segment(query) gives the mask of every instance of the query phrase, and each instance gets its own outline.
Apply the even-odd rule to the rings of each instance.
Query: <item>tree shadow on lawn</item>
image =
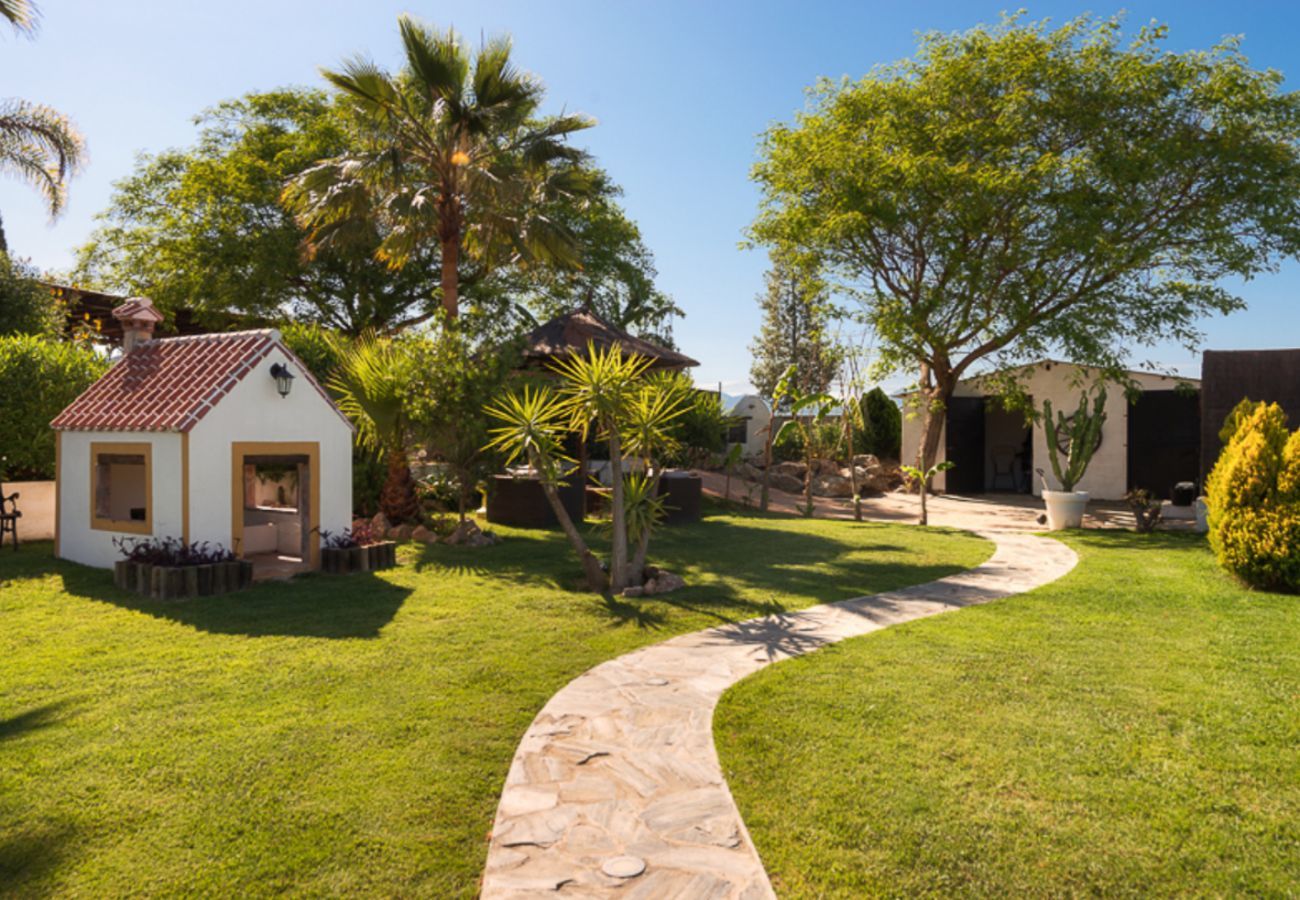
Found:
[[[69,825],[56,826],[46,823],[26,823],[15,817],[8,824],[9,828],[0,825],[0,891],[6,894],[25,895],[24,885],[30,890],[46,881],[46,876],[53,872],[69,856],[76,829]]]
[[[33,707],[23,712],[4,718],[0,718],[0,742],[20,736],[30,731],[50,726],[67,717],[60,713],[69,704],[65,699],[55,702]]]
[[[412,590],[392,583],[371,572],[337,576],[313,573],[285,582],[258,583],[246,590],[227,594],[170,601],[152,599],[114,587],[109,572],[55,560],[65,591],[72,596],[103,602],[212,633],[261,637],[311,637],[335,639],[377,638],[382,628],[392,620]]]

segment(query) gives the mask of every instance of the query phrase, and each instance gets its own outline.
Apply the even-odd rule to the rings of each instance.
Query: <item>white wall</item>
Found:
[[[152,445],[152,485],[153,491],[152,536],[181,538],[183,531],[181,489],[181,439],[179,433],[63,431],[61,438],[59,465],[59,500],[60,514],[59,553],[62,558],[97,567],[110,567],[121,556],[112,543],[114,536],[145,537],[141,535],[95,530],[90,527],[93,501],[90,480],[90,447],[92,443],[105,442],[147,443]]]
[[[771,414],[765,400],[755,395],[745,395],[738,400],[728,412],[728,415],[748,418],[745,444],[743,454],[748,458],[760,458],[764,453],[767,437],[766,431],[771,421]]]
[[[1127,493],[1127,445],[1129,404],[1122,388],[1112,384],[1108,388],[1102,446],[1098,449],[1077,489],[1089,492],[1094,499],[1119,500]],[[1063,411],[1068,415],[1077,410],[1082,385],[1095,383],[1095,370],[1070,364],[1053,362],[1040,364],[1028,376],[1023,385],[1040,413],[1045,399],[1051,399],[1055,411]],[[1033,428],[1033,467],[1044,469],[1050,489],[1059,489],[1060,485],[1052,473],[1045,430],[1039,422]],[[909,418],[906,404],[902,443],[903,463],[913,464],[920,441],[922,421],[919,416]],[[1174,390],[1179,383],[1187,380],[1146,373],[1131,373],[1130,377],[1144,390]],[[976,378],[959,382],[954,392],[956,396],[980,396],[987,393]],[[1037,474],[1032,473],[1033,495],[1041,496],[1042,484]],[[935,488],[942,491],[946,486],[945,474],[941,473],[934,480]],[[938,460],[945,459],[946,433],[940,439]]]
[[[20,542],[53,539],[55,532],[55,481],[36,481],[14,482],[7,481],[0,484],[0,493],[7,497],[15,493],[20,494],[17,504],[22,516],[18,523],[18,536]]]
[[[229,548],[232,542],[231,499],[231,445],[236,442],[288,442],[315,441],[320,443],[320,528],[337,533],[349,527],[352,519],[351,430],[331,405],[309,384],[305,375],[280,349],[274,350],[190,431],[190,540],[218,542]],[[297,376],[288,397],[279,396],[269,370],[276,363],[288,364]]]

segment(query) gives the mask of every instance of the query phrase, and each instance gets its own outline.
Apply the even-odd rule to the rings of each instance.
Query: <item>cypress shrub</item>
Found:
[[[1269,590],[1300,591],[1300,432],[1288,433],[1285,414],[1277,404],[1258,405],[1237,419],[1237,427],[1229,439],[1207,481],[1209,539],[1220,565],[1249,585]]]

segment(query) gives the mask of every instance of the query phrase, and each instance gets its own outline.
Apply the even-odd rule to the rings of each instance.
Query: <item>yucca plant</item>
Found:
[[[588,584],[594,591],[619,591],[641,581],[651,533],[664,512],[658,494],[662,456],[676,448],[669,426],[682,411],[686,395],[682,381],[647,374],[651,361],[637,355],[624,355],[618,346],[602,349],[589,343],[586,354],[572,356],[552,366],[560,381],[555,389],[525,387],[522,392],[509,392],[486,410],[497,423],[487,448],[503,452],[509,461],[525,459],[537,473],[551,507],[583,565]],[[584,442],[594,429],[597,438],[608,443],[611,469],[611,552],[607,576],[563,507],[556,488],[571,470],[573,461],[562,452],[564,436],[575,433]],[[642,459],[641,471],[628,476],[622,463],[627,455]],[[635,542],[635,553],[629,554],[629,538]]]
[[[577,264],[578,255],[572,233],[543,212],[556,199],[590,197],[599,187],[582,151],[565,143],[569,135],[595,124],[589,117],[571,114],[541,119],[542,82],[514,65],[509,39],[491,39],[472,52],[455,30],[437,31],[404,14],[397,20],[406,65],[395,75],[362,58],[349,60],[338,70],[323,70],[323,77],[352,101],[368,144],[362,151],[318,162],[287,185],[283,199],[308,231],[308,249],[350,239],[359,221],[381,221],[383,236],[376,255],[398,269],[421,247],[436,243],[440,251],[442,305],[450,317],[459,312],[459,265],[465,253],[488,265],[499,259]]]
[[[326,383],[340,408],[357,426],[359,438],[363,446],[383,453],[387,467],[386,481],[380,495],[380,509],[390,521],[395,523],[416,520],[419,509],[407,454],[410,426],[409,410],[410,356],[400,341],[367,333],[354,341],[339,341],[336,348],[338,364]]]

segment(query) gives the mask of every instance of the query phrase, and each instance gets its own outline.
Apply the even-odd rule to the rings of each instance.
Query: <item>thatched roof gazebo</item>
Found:
[[[678,352],[632,335],[608,322],[590,310],[579,309],[556,317],[538,326],[526,337],[523,368],[547,368],[556,361],[577,354],[585,354],[589,342],[602,349],[618,344],[626,355],[635,354],[652,360],[651,369],[679,370],[700,365],[698,361]]]

